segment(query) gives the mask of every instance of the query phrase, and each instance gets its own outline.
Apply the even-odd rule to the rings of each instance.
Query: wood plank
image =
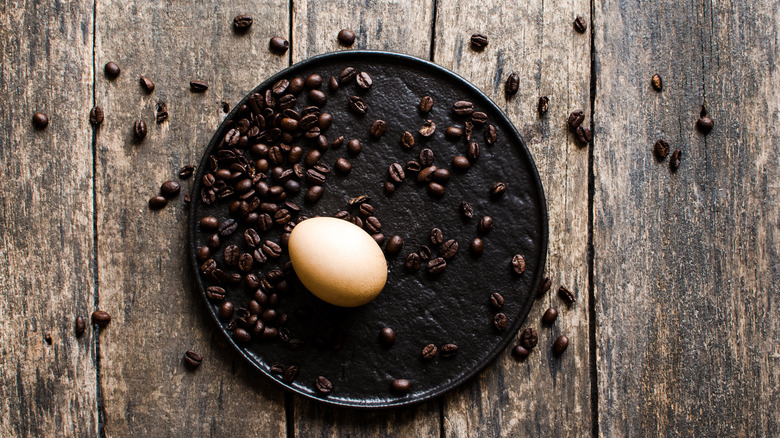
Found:
[[[370,49],[400,52],[428,59],[431,37],[431,24],[433,20],[433,2],[429,0],[417,2],[399,2],[387,0],[372,2],[362,2],[343,0],[331,2],[319,2],[303,0],[293,2],[293,21],[292,60],[297,62],[317,54],[332,51],[346,49],[337,42],[336,36],[341,29],[346,28],[356,32],[356,40],[351,49]],[[361,437],[380,436],[437,436],[440,430],[440,404],[437,400],[414,407],[376,412],[368,412],[333,408],[296,397],[294,408],[294,429],[297,436],[318,436],[322,437],[349,436]]]
[[[0,289],[3,295],[0,307],[0,436],[91,436],[97,434],[98,421],[96,372],[91,329],[78,339],[74,333],[75,316],[91,314],[94,303],[93,272],[92,129],[87,118],[92,100],[93,71],[92,67],[93,1],[77,1],[61,3],[38,1],[20,2],[2,1],[0,5],[0,178]],[[30,118],[38,111],[48,114],[50,125],[44,130],[34,130]]]
[[[587,240],[588,228],[588,148],[579,148],[565,126],[568,115],[573,109],[582,109],[590,121],[590,37],[573,31],[572,21],[577,14],[588,15],[589,1],[575,0],[551,5],[542,1],[530,1],[517,8],[489,2],[476,9],[470,2],[459,0],[438,0],[434,61],[465,77],[480,88],[504,110],[519,130],[535,160],[545,189],[549,218],[549,245],[546,271],[553,285],[549,293],[535,303],[522,329],[533,326],[539,334],[539,344],[526,361],[518,363],[509,355],[511,347],[474,380],[445,398],[443,428],[447,436],[585,436],[591,433],[590,400]],[[504,95],[504,82],[512,71],[520,77],[519,93],[507,101]],[[560,359],[551,355],[551,345],[560,334],[567,334],[571,345]],[[555,293],[561,284],[576,292],[579,301],[569,309]],[[559,319],[551,328],[542,327],[539,318],[550,305],[560,310]],[[470,49],[470,36],[477,32],[488,36],[488,45],[482,53]],[[537,112],[538,98],[549,96],[549,112],[541,118]]]
[[[776,5],[738,0],[730,2],[625,2],[602,0],[595,3],[597,83],[596,99],[594,236],[599,388],[599,427],[603,436],[779,436],[780,432],[780,326],[778,286],[780,127],[777,123],[780,105],[777,34],[779,29]],[[657,138],[665,138],[673,149],[682,150],[680,170],[671,174],[668,159],[659,164],[650,152]],[[694,129],[701,105],[705,103],[715,122],[715,129],[706,138]],[[650,88],[650,77],[657,72],[663,77],[664,89],[659,93]]]
[[[100,69],[108,60],[118,63],[123,71],[117,80],[109,81],[101,72],[97,79],[97,99],[106,111],[106,120],[98,138],[97,191],[100,304],[114,319],[101,338],[102,371],[107,436],[282,436],[286,429],[283,392],[252,369],[230,349],[205,312],[186,259],[188,210],[181,195],[160,211],[151,211],[146,204],[164,181],[175,178],[181,165],[196,164],[219,123],[225,118],[221,102],[235,103],[268,75],[287,65],[289,57],[270,54],[267,41],[272,35],[289,36],[288,3],[243,1],[224,3],[205,1],[190,2],[98,1],[97,19],[96,62]],[[250,14],[256,19],[247,34],[235,34],[231,22],[236,14]],[[189,348],[203,355],[203,364],[194,372],[187,372],[181,357]],[[135,119],[144,118],[150,132],[144,141],[136,144],[131,133]],[[156,125],[155,112],[158,101],[166,101],[169,120]],[[190,92],[188,83],[193,79],[207,80],[210,88],[203,94]],[[146,75],[157,84],[153,93],[147,95],[139,86],[140,75]],[[192,180],[183,183],[182,194],[189,192]]]

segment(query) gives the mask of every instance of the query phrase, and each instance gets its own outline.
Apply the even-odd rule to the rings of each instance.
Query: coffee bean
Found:
[[[452,162],[452,166],[456,169],[461,171],[465,171],[466,170],[471,166],[471,162],[469,160],[466,156],[454,156]]]
[[[365,229],[371,234],[375,234],[380,232],[382,228],[382,225],[378,218],[374,216],[368,216],[365,221]]]
[[[428,137],[432,136],[436,129],[436,124],[431,120],[426,120],[423,124],[419,129],[418,132],[424,137]]]
[[[219,234],[215,233],[210,236],[207,243],[208,244],[210,248],[215,249],[219,248],[221,243]]]
[[[142,120],[137,120],[134,124],[134,126],[133,133],[136,139],[141,140],[145,138],[147,134],[147,128],[146,123]]]
[[[151,93],[155,90],[155,85],[153,81],[147,77],[144,76],[140,76],[139,81],[140,84],[146,93]]]
[[[320,199],[324,193],[324,188],[320,185],[315,185],[310,187],[305,194],[304,197],[305,202],[312,204],[316,203]]]
[[[322,91],[317,89],[313,89],[309,91],[309,101],[318,106],[324,106],[327,102],[327,95]]]
[[[504,313],[498,313],[494,316],[493,321],[493,325],[494,329],[500,332],[506,330],[508,322],[507,317]]]
[[[493,219],[489,216],[483,216],[478,224],[478,231],[483,234],[486,234],[492,230],[493,226]]]
[[[417,160],[411,160],[407,162],[406,167],[407,172],[418,173],[422,170],[422,168],[420,164]]]
[[[353,45],[355,40],[355,34],[353,31],[346,29],[342,29],[338,34],[337,38],[339,42],[343,45],[348,47]]]
[[[86,323],[83,317],[79,315],[79,316],[76,317],[75,322],[75,332],[77,337],[79,337],[83,335],[86,329]]]
[[[162,196],[155,196],[151,198],[150,198],[148,202],[149,207],[154,210],[158,210],[164,208],[167,204],[168,202],[166,198]]]
[[[505,96],[507,99],[514,95],[518,92],[519,88],[519,75],[513,72],[513,73],[509,75],[505,83]]]
[[[238,260],[238,266],[241,271],[245,273],[251,271],[253,263],[253,256],[248,253],[242,253]]]
[[[208,87],[208,83],[204,81],[200,80],[194,80],[190,81],[190,87],[191,91],[201,93],[207,91]]]
[[[211,249],[207,246],[200,246],[197,253],[198,258],[200,261],[204,261],[210,258],[211,254]]]
[[[583,17],[578,15],[575,19],[573,23],[574,28],[577,32],[582,33],[584,33],[587,29],[587,24],[584,19]]]
[[[226,291],[222,287],[216,286],[210,286],[206,288],[205,294],[210,300],[217,301],[222,301],[226,295]]]
[[[426,245],[422,245],[419,249],[418,252],[419,257],[420,256],[421,260],[426,261],[430,260],[432,256],[432,252],[430,248]]]
[[[474,124],[481,125],[487,123],[488,119],[488,117],[486,113],[480,111],[476,111],[471,115],[472,129]]]
[[[453,111],[456,115],[463,116],[467,116],[471,115],[474,111],[474,107],[473,103],[469,101],[464,101],[463,100],[454,102],[452,107]]]
[[[392,196],[395,191],[395,186],[392,182],[388,181],[384,182],[383,187],[384,191],[387,196]]]
[[[434,102],[432,97],[430,96],[424,96],[421,100],[419,104],[419,110],[424,113],[426,113],[430,112],[433,106]]]
[[[391,346],[395,344],[396,340],[396,335],[393,329],[385,327],[380,330],[379,335],[379,341],[385,346]]]
[[[429,274],[436,275],[441,274],[445,269],[447,264],[446,260],[442,257],[437,257],[428,261],[426,268]]]
[[[275,36],[270,39],[269,44],[269,49],[273,52],[277,54],[284,54],[289,48],[289,42],[284,38],[277,36]]]
[[[441,346],[440,351],[440,356],[444,359],[452,359],[457,355],[458,349],[457,345],[449,343],[451,344],[445,344]]]
[[[429,184],[428,182],[427,190],[430,195],[437,198],[443,197],[446,191],[446,190],[444,186],[436,182],[430,182]]]
[[[318,125],[321,131],[325,131],[330,128],[333,122],[333,116],[329,113],[323,113],[319,116],[318,121]]]
[[[444,238],[442,230],[438,228],[432,228],[429,234],[430,240],[433,245],[438,246],[442,244],[444,240]]]
[[[493,308],[498,309],[502,308],[504,304],[504,300],[503,296],[499,293],[495,292],[491,294],[490,299],[490,303]]]
[[[186,366],[193,370],[199,367],[202,362],[202,356],[196,352],[189,350],[184,353],[183,360]]]
[[[672,172],[676,172],[680,165],[681,161],[681,151],[678,149],[673,152],[671,157],[670,160],[670,169]]]
[[[410,273],[416,272],[420,269],[421,261],[420,256],[416,253],[409,253],[406,258],[404,264],[405,269]]]
[[[408,150],[414,147],[415,141],[413,135],[408,131],[404,131],[401,138],[401,143],[403,148]]]
[[[351,96],[348,101],[349,108],[354,112],[361,115],[366,114],[368,108],[365,102],[358,96]]]
[[[348,66],[342,70],[339,74],[339,84],[346,84],[350,82],[356,78],[358,72],[352,67]]]
[[[251,341],[251,336],[249,332],[243,328],[236,328],[233,332],[232,336],[236,343],[241,344],[245,344]]]
[[[44,114],[39,112],[33,113],[32,123],[35,128],[40,130],[44,129],[48,126],[49,122],[48,117]]]
[[[279,258],[282,254],[282,250],[280,246],[276,243],[270,240],[266,240],[262,247],[262,251],[266,255],[271,258]]]
[[[340,157],[334,165],[335,169],[339,172],[343,174],[347,174],[351,171],[352,167],[348,160],[341,158]]]
[[[234,314],[235,308],[233,303],[229,301],[224,301],[220,306],[218,313],[219,319],[224,322],[228,321],[232,318]]]
[[[526,264],[525,260],[523,256],[519,254],[515,254],[511,261],[512,268],[515,273],[519,275],[523,274],[526,268]]]
[[[104,119],[104,112],[100,106],[94,106],[90,111],[89,119],[91,124],[94,126],[99,126],[103,123]]]
[[[234,29],[238,32],[244,32],[252,26],[253,22],[253,18],[249,15],[236,15],[233,20],[233,25]]]
[[[479,144],[475,142],[469,142],[466,152],[466,156],[470,162],[476,161],[480,157],[481,151]]]
[[[385,247],[385,251],[388,255],[393,256],[399,254],[402,248],[403,244],[403,240],[401,236],[397,235],[393,235],[389,240]]]
[[[176,197],[180,192],[181,187],[179,183],[174,181],[167,181],[161,185],[160,192],[165,198],[170,199]]]
[[[179,170],[178,174],[179,178],[183,179],[187,179],[191,177],[192,176],[194,172],[195,166],[191,165],[185,165]]]
[[[460,211],[463,217],[468,219],[472,219],[474,216],[474,211],[472,206],[466,201],[462,201],[460,205]]]
[[[229,245],[225,247],[223,254],[224,261],[227,266],[235,266],[238,264],[240,253],[240,248],[236,245]]]
[[[371,216],[373,215],[375,211],[374,207],[370,204],[366,203],[361,203],[359,207],[359,211],[362,215],[367,216]]]
[[[658,74],[654,74],[651,79],[651,84],[654,90],[659,92],[663,89],[663,84],[661,76]]]
[[[323,395],[327,395],[331,393],[333,389],[333,385],[330,380],[323,376],[318,376],[315,380],[315,387],[318,392]]]
[[[705,135],[707,135],[712,130],[714,126],[714,122],[708,115],[706,108],[703,105],[700,112],[700,116],[696,123],[696,127],[698,131]]]
[[[552,325],[556,320],[558,316],[558,312],[555,308],[549,307],[545,312],[542,317],[542,323],[548,326]]]
[[[656,156],[659,161],[661,161],[667,157],[669,153],[669,145],[667,141],[663,139],[659,139],[654,145],[654,151]]]
[[[372,137],[377,138],[381,137],[385,132],[387,128],[386,122],[382,120],[376,120],[371,126],[369,132]]]
[[[370,198],[366,195],[359,195],[359,196],[349,199],[348,204],[351,206],[359,206],[364,203],[370,201]]]
[[[497,134],[496,129],[494,125],[490,124],[485,127],[484,132],[484,138],[486,142],[486,144],[490,145],[494,144],[497,140]]]
[[[540,115],[540,116],[546,114],[549,108],[549,98],[546,96],[542,96],[541,98],[540,96],[537,106],[537,110]]]
[[[436,355],[438,350],[436,346],[433,344],[427,344],[422,350],[422,358],[426,360],[430,360],[434,358]]]
[[[200,221],[200,225],[203,229],[208,230],[216,230],[219,226],[219,222],[217,218],[208,216],[207,217],[203,217]]]
[[[512,356],[517,360],[523,360],[527,358],[530,353],[530,352],[521,345],[515,345],[511,352]]]
[[[577,139],[580,146],[584,146],[591,142],[592,138],[592,132],[589,128],[582,126],[578,126],[575,131],[575,135]]]
[[[370,76],[367,72],[360,72],[356,77],[356,82],[359,87],[363,89],[368,89],[372,87],[373,82]]]
[[[113,62],[109,62],[105,64],[104,68],[104,72],[109,79],[113,79],[115,78],[120,74],[121,70],[119,66],[115,63]]]
[[[284,382],[290,384],[296,379],[299,372],[299,367],[295,365],[292,365],[285,368],[283,376],[283,380]]]
[[[506,192],[506,184],[502,182],[496,182],[491,186],[490,191],[490,196],[494,198],[500,197],[502,195]]]
[[[476,33],[472,35],[470,40],[472,49],[476,51],[482,51],[488,44],[488,37],[480,33]]]
[[[554,342],[552,348],[552,352],[556,355],[560,355],[567,349],[569,342],[568,338],[564,335],[560,335]]]
[[[308,75],[304,83],[305,87],[311,89],[319,89],[323,82],[323,78],[318,74],[315,73]]]
[[[463,133],[462,129],[461,129],[457,127],[451,126],[445,129],[445,137],[455,140],[461,137]]]
[[[449,239],[442,244],[439,251],[440,256],[446,260],[450,260],[457,254],[459,247],[458,242],[454,239]]]
[[[473,132],[474,124],[472,121],[468,121],[464,122],[464,131],[465,137],[467,141],[471,141],[472,136]],[[473,113],[472,115],[472,119],[474,117]]]
[[[405,173],[402,165],[398,163],[392,163],[388,169],[388,173],[391,180],[397,183],[401,183],[405,178]]]
[[[224,221],[220,223],[218,229],[220,236],[225,237],[230,235],[234,233],[238,227],[238,223],[232,218],[229,218]]]
[[[521,335],[520,343],[524,347],[529,350],[533,349],[537,345],[538,341],[538,335],[535,329],[530,327],[525,329]]]
[[[338,90],[339,86],[339,84],[338,80],[335,76],[331,76],[328,82],[328,87],[330,91],[334,91]]]
[[[551,286],[551,281],[549,277],[544,277],[541,282],[537,296],[537,298],[542,296],[548,292],[550,290]]]
[[[97,310],[92,313],[91,317],[92,323],[97,325],[101,328],[105,328],[111,321],[111,316],[105,311]]]
[[[479,238],[475,238],[471,241],[470,246],[470,250],[473,256],[479,256],[483,253],[484,249],[484,242]]]
[[[408,394],[411,388],[411,384],[409,380],[405,379],[394,379],[391,384],[391,390],[395,393],[399,395],[403,395]]]
[[[561,285],[558,290],[558,294],[560,298],[568,304],[570,305],[575,303],[576,302],[576,298],[573,292],[572,292],[565,287],[566,286]]]
[[[574,111],[569,115],[568,120],[568,124],[571,129],[574,130],[581,125],[584,120],[584,115],[583,111],[578,109]]]

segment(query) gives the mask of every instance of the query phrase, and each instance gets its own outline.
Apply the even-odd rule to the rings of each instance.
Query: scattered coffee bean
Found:
[[[654,90],[659,92],[662,90],[663,86],[662,79],[660,75],[658,74],[654,74],[651,79],[651,84]]]
[[[569,342],[568,338],[564,335],[560,335],[553,343],[552,350],[555,355],[560,355],[567,349]]]
[[[158,124],[162,123],[168,119],[169,115],[167,111],[166,103],[162,101],[158,101],[155,119],[157,124]]]
[[[76,317],[75,322],[75,332],[77,337],[79,337],[83,335],[86,329],[86,323],[83,317],[79,315],[79,316]]]
[[[459,116],[470,116],[474,111],[474,107],[473,103],[469,101],[464,101],[463,100],[454,102],[452,108],[454,113]]]
[[[181,187],[179,183],[174,181],[167,181],[161,185],[160,191],[161,195],[168,199],[176,197],[180,192]]]
[[[339,74],[339,80],[340,84],[346,84],[356,79],[358,73],[357,70],[352,67],[345,67]]]
[[[405,178],[405,174],[404,169],[402,165],[398,163],[392,163],[388,169],[388,173],[391,180],[396,183],[401,183]]]
[[[476,33],[472,35],[470,40],[472,49],[476,51],[482,51],[488,44],[488,37],[480,33]]]
[[[537,106],[537,110],[540,115],[540,116],[546,114],[549,108],[549,98],[546,96],[542,96],[541,98],[540,96]]]
[[[440,356],[444,359],[452,359],[457,355],[458,349],[457,345],[449,343],[451,344],[445,344],[441,346],[440,351]]]
[[[91,109],[89,116],[90,123],[94,126],[99,126],[103,123],[104,119],[104,112],[100,106],[96,106]]]
[[[680,165],[681,161],[681,151],[678,149],[673,152],[671,157],[670,160],[670,169],[672,172],[676,172]]]
[[[527,358],[529,356],[530,352],[525,348],[521,345],[518,344],[512,349],[511,353],[513,357],[517,360],[523,360]]]
[[[471,163],[469,160],[466,156],[455,156],[452,161],[452,166],[456,169],[462,171],[464,171],[471,167]]]
[[[233,332],[232,337],[236,343],[241,344],[245,344],[251,341],[251,335],[248,331],[243,328],[236,328]]]
[[[446,190],[444,186],[436,182],[430,182],[427,187],[427,190],[430,195],[437,198],[444,196]]]
[[[489,216],[483,216],[478,224],[478,231],[483,234],[486,234],[492,230],[493,226],[493,219]]]
[[[327,395],[331,393],[333,389],[333,385],[330,380],[323,376],[318,376],[315,380],[315,387],[318,392],[323,395]]]
[[[669,153],[669,145],[667,141],[663,139],[659,139],[654,145],[654,151],[656,156],[659,161],[661,161],[667,157]]]
[[[506,330],[508,322],[508,320],[507,316],[503,313],[498,313],[494,316],[493,321],[493,325],[494,329],[500,332]]]
[[[360,72],[356,77],[356,82],[359,87],[363,89],[368,89],[372,87],[373,82],[370,76],[367,72]]]
[[[470,251],[472,255],[476,256],[480,256],[484,251],[484,243],[482,239],[478,238],[475,238],[471,241],[470,246]]]
[[[106,312],[101,310],[97,310],[92,313],[91,317],[92,323],[97,325],[101,328],[105,328],[111,321],[111,316]]]
[[[431,229],[429,234],[430,240],[433,245],[437,246],[441,245],[444,241],[444,236],[442,230],[438,228],[435,227]]]
[[[479,144],[475,142],[469,142],[467,148],[466,152],[466,156],[470,162],[474,162],[480,157],[481,151]]]
[[[506,192],[506,184],[502,182],[496,182],[491,186],[490,191],[490,196],[494,198],[500,197],[502,195]]]
[[[422,350],[422,358],[426,360],[430,360],[434,358],[436,355],[438,350],[436,346],[433,344],[427,344]]]
[[[386,122],[382,120],[375,120],[371,126],[369,131],[370,135],[374,138],[378,138],[382,136],[385,132],[387,128]]]
[[[341,29],[337,36],[339,43],[347,47],[352,46],[355,41],[355,34],[353,31],[346,29]]]
[[[401,143],[403,147],[403,148],[408,150],[410,149],[414,146],[415,142],[413,135],[408,131],[404,131],[401,138]]]
[[[574,111],[569,115],[568,120],[568,124],[571,129],[575,130],[581,125],[584,120],[584,112],[578,109]]]
[[[208,230],[216,230],[219,226],[219,222],[217,218],[209,216],[205,217],[203,217],[200,221],[200,225],[203,229]]]
[[[196,369],[201,365],[202,361],[202,356],[196,352],[189,350],[184,353],[183,359],[184,363],[191,369]]]
[[[525,329],[521,335],[520,343],[524,347],[529,350],[533,349],[537,345],[538,341],[538,335],[535,329],[530,327]]]
[[[432,255],[432,251],[431,250],[428,246],[424,245],[420,247],[418,251],[418,255],[420,256],[421,260],[427,261],[431,259]]]
[[[147,77],[144,76],[140,76],[139,81],[140,84],[146,93],[151,93],[155,90],[155,85],[153,81]]]
[[[550,307],[545,312],[542,317],[542,323],[548,326],[552,325],[557,319],[558,315],[558,311],[554,308]]]
[[[348,101],[349,108],[354,112],[361,115],[366,114],[367,110],[367,106],[365,102],[358,96],[351,96]]]
[[[119,66],[115,63],[113,62],[109,62],[105,64],[104,68],[104,72],[108,78],[113,79],[117,77],[120,74],[121,70]]]
[[[430,112],[433,106],[434,102],[432,97],[430,96],[424,96],[421,100],[419,104],[419,110],[424,113],[426,113]]]
[[[712,130],[714,126],[714,122],[708,115],[706,108],[703,105],[700,112],[700,116],[696,123],[696,127],[702,134],[707,135]]]
[[[380,330],[379,335],[379,339],[382,344],[389,347],[395,344],[396,340],[396,335],[393,329],[389,328],[390,327],[385,327]]]
[[[224,300],[226,293],[225,289],[218,286],[210,286],[206,288],[206,294],[207,298],[211,300],[216,302]]]
[[[147,128],[146,123],[142,120],[137,120],[134,124],[133,133],[135,137],[137,140],[141,140],[145,138],[147,134]]]
[[[439,251],[440,256],[446,260],[450,260],[457,254],[459,247],[458,242],[454,239],[450,239],[441,244]]]
[[[482,125],[488,122],[488,117],[486,113],[479,111],[474,111],[472,114],[471,119],[472,127],[473,129],[473,125]]]
[[[191,81],[190,82],[190,89],[194,92],[199,92],[201,93],[207,91],[208,87],[208,85],[205,81],[199,80],[193,80]]]
[[[593,137],[592,132],[589,128],[582,126],[578,126],[575,131],[575,135],[580,146],[584,146],[591,142]]]
[[[344,158],[339,158],[335,164],[334,165],[335,169],[339,172],[343,174],[347,174],[351,171],[352,167],[348,160]]]
[[[248,30],[252,26],[253,22],[253,18],[249,15],[236,15],[233,20],[233,25],[234,29],[238,32],[244,32]]]
[[[526,266],[525,260],[523,256],[519,254],[515,254],[512,259],[511,263],[513,271],[517,274],[520,275],[525,272]]]
[[[446,260],[442,257],[437,257],[428,261],[427,266],[427,270],[429,274],[436,275],[441,274],[445,269],[447,265]]]
[[[575,303],[576,302],[576,298],[573,292],[572,292],[563,285],[559,287],[558,292],[559,297],[568,304],[570,305]]]
[[[409,253],[405,260],[404,266],[407,272],[412,273],[419,271],[421,264],[421,259],[418,253]]]
[[[460,205],[460,211],[463,217],[467,219],[471,219],[473,218],[475,214],[473,208],[470,204],[470,203],[466,201],[462,201]]]
[[[284,54],[289,48],[289,42],[284,38],[277,36],[275,36],[270,39],[269,44],[269,49],[273,52],[277,54]]]
[[[313,104],[321,107],[325,105],[327,101],[327,95],[322,91],[317,89],[313,89],[309,91],[309,99]]]
[[[219,309],[218,315],[220,320],[224,322],[229,321],[233,317],[235,308],[232,302],[228,301],[224,301],[221,305]]]
[[[403,244],[403,240],[401,236],[397,235],[393,235],[389,240],[385,247],[385,251],[388,255],[393,256],[399,254],[402,248]]]
[[[395,186],[392,182],[386,181],[383,185],[383,187],[384,191],[387,196],[392,196],[395,191]]]
[[[153,210],[158,210],[164,208],[167,204],[168,202],[166,198],[162,196],[155,196],[151,198],[150,198],[148,202],[149,207]]]
[[[429,137],[433,135],[436,129],[436,124],[431,120],[426,120],[422,123],[424,124],[419,128],[418,132],[424,137]]]
[[[513,72],[513,73],[509,75],[506,81],[505,86],[505,97],[508,99],[517,93],[519,89],[519,75]]]
[[[445,129],[445,137],[446,137],[453,140],[460,138],[463,134],[463,130],[460,128],[452,126],[449,127]]]
[[[573,23],[574,29],[579,33],[584,33],[587,29],[587,24],[582,16],[578,15],[575,19]]]
[[[44,114],[39,112],[33,113],[32,123],[35,128],[40,130],[44,129],[48,126],[49,122],[48,117]]]
[[[411,388],[411,384],[409,380],[405,379],[395,379],[391,384],[391,390],[395,393],[401,395],[408,394]]]
[[[498,309],[502,308],[504,304],[504,300],[503,296],[499,293],[495,292],[490,295],[490,303],[493,308]]]
[[[551,286],[551,279],[548,277],[544,277],[541,282],[537,296],[537,298],[541,297],[547,293],[550,290]]]

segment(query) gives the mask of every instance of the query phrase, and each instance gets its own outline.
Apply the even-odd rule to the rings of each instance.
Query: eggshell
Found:
[[[386,259],[381,249],[374,239],[361,228],[345,220],[329,217],[317,217],[305,220],[294,227],[288,240],[288,251],[294,270],[304,286],[319,298],[334,305],[345,307],[354,307],[366,304],[375,298],[382,290],[386,282],[388,272]]]

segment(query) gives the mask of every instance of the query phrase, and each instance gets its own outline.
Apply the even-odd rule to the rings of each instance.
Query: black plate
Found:
[[[408,405],[435,397],[455,388],[487,366],[511,342],[528,313],[542,277],[548,243],[547,212],[543,189],[533,160],[515,127],[492,101],[466,80],[435,64],[409,56],[383,52],[351,51],[316,56],[286,69],[266,80],[236,105],[211,140],[197,171],[189,229],[191,263],[197,275],[199,290],[216,324],[236,350],[263,374],[299,395],[330,404],[362,408],[379,408]],[[232,120],[254,92],[262,92],[282,78],[305,77],[313,72],[322,75],[328,102],[324,109],[335,117],[332,127],[324,133],[331,141],[339,135],[362,140],[363,152],[351,157],[345,146],[325,152],[322,160],[332,167],[338,157],[346,157],[354,167],[347,178],[331,172],[325,185],[325,196],[313,206],[303,204],[302,194],[290,198],[302,206],[302,216],[330,216],[341,210],[349,210],[347,200],[360,194],[369,196],[387,237],[397,234],[405,238],[402,253],[396,257],[388,257],[389,276],[385,289],[375,301],[353,310],[333,307],[315,298],[299,285],[280,297],[279,309],[288,314],[287,328],[305,344],[295,350],[279,339],[238,345],[217,315],[219,305],[206,299],[205,287],[217,284],[211,276],[202,275],[196,253],[211,233],[203,232],[198,225],[200,218],[207,215],[228,218],[226,204],[204,205],[199,196],[210,153],[219,148]],[[435,200],[411,175],[388,197],[382,188],[392,162],[404,163],[417,157],[422,146],[435,151],[435,166],[450,168],[453,157],[465,153],[466,139],[446,140],[443,134],[447,126],[464,126],[466,118],[455,115],[451,105],[458,100],[468,100],[487,115],[499,134],[497,143],[487,146],[480,126],[475,127],[473,139],[481,145],[481,155],[467,172],[453,171],[444,196]],[[431,227],[441,228],[446,238],[456,238],[461,249],[442,275],[434,278],[423,271],[411,275],[403,270],[404,257],[428,242]],[[374,82],[370,90],[360,90],[354,81],[331,93],[326,80],[348,66],[369,73]],[[477,236],[477,222],[484,214],[494,218],[494,229],[483,237],[486,252],[477,259],[468,253],[470,240]],[[421,349],[428,344],[457,344],[459,353],[452,359],[421,360]],[[508,315],[508,328],[500,333],[492,326],[496,310],[489,305],[489,295],[500,291],[506,302],[500,311]],[[299,365],[299,373],[293,384],[282,383],[282,376],[270,370],[272,364]],[[253,294],[243,286],[225,287],[236,308],[245,307]],[[362,96],[369,108],[366,116],[357,116],[348,109],[347,100],[352,95]],[[398,342],[390,348],[382,347],[376,337],[384,326],[394,328]],[[408,395],[399,396],[390,391],[391,382],[399,377],[410,380],[413,387]],[[387,133],[376,141],[369,138],[369,126],[378,118],[387,121]],[[318,395],[313,384],[318,375],[327,377],[335,387],[329,396]],[[509,263],[514,254],[523,254],[528,265],[525,274],[515,275]],[[222,263],[222,248],[229,243],[240,244],[246,225],[242,224],[212,257]],[[417,132],[425,119],[433,119],[438,129],[427,142]],[[417,143],[411,152],[401,148],[400,137],[405,129],[413,133]],[[435,107],[427,116],[417,111],[421,96],[432,95]],[[498,199],[488,197],[491,184],[500,181],[506,183],[508,191]],[[467,221],[458,209],[463,199],[471,203],[477,216]],[[259,275],[286,262],[287,257],[253,268]],[[298,96],[298,111],[307,105],[306,91]],[[308,152],[312,147],[304,137],[295,141]],[[281,230],[275,230],[266,237],[279,243]]]

